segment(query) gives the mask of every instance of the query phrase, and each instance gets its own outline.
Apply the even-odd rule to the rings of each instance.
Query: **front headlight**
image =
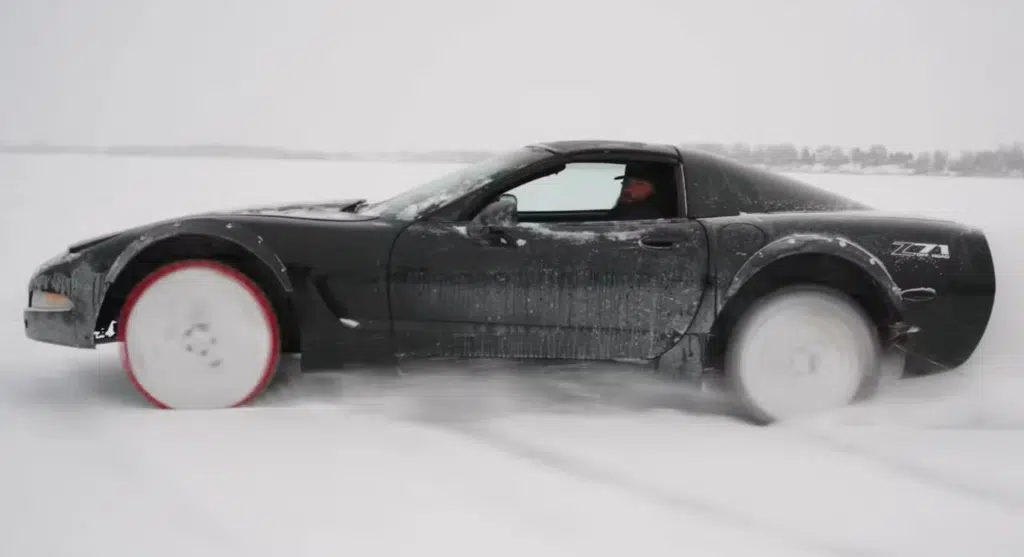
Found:
[[[63,295],[51,292],[37,290],[31,292],[29,304],[30,309],[38,311],[67,311],[73,308],[73,302],[67,297]]]

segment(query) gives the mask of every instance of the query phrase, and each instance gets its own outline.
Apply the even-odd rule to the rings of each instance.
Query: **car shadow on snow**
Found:
[[[300,374],[298,358],[284,358],[270,387],[250,406],[264,410],[312,407],[335,407],[348,411],[376,413],[396,418],[435,422],[483,420],[517,414],[672,411],[690,415],[738,417],[734,404],[718,387],[709,389],[637,368],[594,365],[542,365],[492,361],[434,362],[396,368],[360,368]],[[95,405],[109,407],[152,408],[126,377],[117,354],[97,354],[89,358],[77,360],[62,370],[34,379],[25,398],[51,406]]]
[[[476,360],[458,362],[442,361],[404,365],[400,368],[356,369],[334,372],[299,374],[295,362],[284,363],[284,370],[255,405],[260,407],[337,406],[354,411],[375,412],[399,418],[431,422],[459,422],[483,420],[518,414],[672,411],[692,415],[739,417],[738,411],[730,398],[717,388],[706,388],[634,367],[590,364],[546,364]]]
[[[332,408],[418,422],[445,423],[472,422],[525,414],[580,414],[664,411],[685,415],[747,421],[735,400],[719,385],[706,388],[636,367],[589,364],[554,365],[485,360],[424,363],[400,368],[356,368],[325,372],[299,373],[299,358],[284,358],[270,387],[250,406],[259,411],[311,408]],[[1020,429],[1024,423],[1020,410],[1005,416],[985,405],[992,392],[978,392],[970,374],[956,373],[937,377],[907,378],[886,385],[878,397],[818,418],[822,425],[853,427],[893,426],[938,429]],[[28,373],[15,395],[18,402],[60,409],[89,407],[149,409],[153,408],[127,379],[116,353],[97,353],[56,363],[49,359],[42,369]]]

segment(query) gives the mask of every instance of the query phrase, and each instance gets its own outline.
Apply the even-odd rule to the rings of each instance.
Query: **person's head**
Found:
[[[646,201],[654,195],[655,187],[651,178],[645,174],[642,169],[631,166],[627,167],[625,174],[619,177],[622,181],[622,188],[620,192],[620,202],[628,204]]]
[[[654,186],[649,180],[640,177],[624,176],[622,183],[622,189],[620,193],[620,201],[624,203],[636,203],[648,200],[654,194]]]

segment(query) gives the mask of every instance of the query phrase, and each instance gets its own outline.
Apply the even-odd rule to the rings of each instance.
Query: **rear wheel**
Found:
[[[851,298],[833,289],[814,286],[798,286],[781,289],[756,302],[738,322],[731,337],[726,356],[726,376],[747,412],[757,421],[767,423],[804,416],[848,405],[855,401],[866,385],[876,380],[880,364],[880,350],[871,320]]]
[[[203,409],[241,406],[248,403],[265,390],[276,369],[279,356],[279,333],[277,319],[266,296],[254,282],[234,268],[214,261],[192,260],[173,263],[156,270],[133,289],[122,311],[118,332],[122,347],[122,362],[131,382],[148,401],[161,408]]]

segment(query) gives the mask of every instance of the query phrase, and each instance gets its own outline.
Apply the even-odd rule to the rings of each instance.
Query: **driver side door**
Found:
[[[563,172],[524,184],[508,192],[518,205],[518,219],[497,220],[485,227],[479,222],[415,222],[403,232],[393,247],[390,292],[394,330],[399,352],[412,357],[460,357],[606,360],[655,358],[672,346],[693,318],[702,296],[708,253],[702,225],[683,218],[641,221],[607,221],[600,218],[615,205],[621,185],[613,178],[623,173],[623,164],[570,163]]]

